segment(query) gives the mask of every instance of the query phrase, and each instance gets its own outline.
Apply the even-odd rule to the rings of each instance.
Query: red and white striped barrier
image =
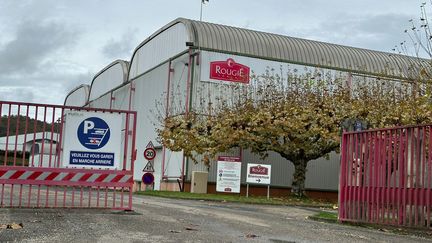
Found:
[[[99,186],[122,187],[127,187],[133,182],[132,173],[129,171],[101,170],[75,169],[49,168],[15,167],[9,167],[5,168],[0,168],[0,184],[23,184],[46,185],[62,185]]]

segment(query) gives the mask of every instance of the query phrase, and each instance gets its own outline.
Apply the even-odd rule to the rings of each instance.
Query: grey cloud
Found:
[[[103,53],[105,57],[112,59],[118,59],[129,60],[131,57],[132,53],[134,49],[138,44],[136,41],[136,30],[130,30],[125,33],[118,39],[113,39],[115,38],[110,39],[102,48],[102,53]]]
[[[89,84],[93,75],[90,71],[80,70],[76,70],[70,73],[60,72],[37,73],[39,74],[25,77],[18,77],[4,78],[2,82],[0,82],[5,84],[0,85],[0,100],[7,100],[28,102],[61,104],[69,91],[80,84],[84,83]]]
[[[17,30],[15,34],[15,38],[1,47],[0,52],[0,73],[2,73],[2,78],[9,76],[22,76],[27,74],[31,74],[37,71],[48,57],[55,52],[74,43],[77,37],[77,31],[72,29],[68,26],[53,22],[24,21],[17,26]]]
[[[333,15],[325,19],[311,27],[299,29],[297,28],[287,29],[281,26],[269,30],[269,31],[283,34],[291,36],[327,42],[344,45],[390,52],[394,45],[399,43],[406,38],[404,31],[408,25],[408,21],[412,16],[401,14],[388,13],[384,14],[377,14],[373,15],[363,14],[356,15],[350,14]]]
[[[372,15],[368,15],[358,16],[354,17],[349,15],[341,16],[337,16],[324,22],[320,27],[321,29],[326,30],[334,30],[337,32],[343,32],[348,35],[349,34],[354,34],[355,37],[357,34],[366,33],[372,34],[377,36],[386,35],[397,33],[402,33],[406,27],[410,18],[409,15],[400,14],[396,14],[388,13],[390,14]]]
[[[19,101],[34,102],[34,92],[32,88],[27,88],[21,87],[15,88],[17,87],[8,87],[4,88],[0,88],[0,100],[15,101]]]
[[[82,84],[89,84],[90,86],[90,83],[94,75],[94,73],[88,72],[84,73],[79,73],[76,75],[70,76],[67,81],[67,83],[64,87],[64,93],[65,93],[64,97],[67,96],[65,95],[74,88]]]
[[[357,18],[349,18],[349,16],[342,16],[343,22],[339,18],[326,22],[319,28],[323,30],[335,30],[333,31],[326,31],[323,36],[328,36],[333,39],[338,43],[353,46],[378,50],[384,50],[391,51],[394,45],[402,41],[405,37],[403,32],[407,25],[410,18],[410,16],[402,14],[382,14],[384,15],[361,16]]]

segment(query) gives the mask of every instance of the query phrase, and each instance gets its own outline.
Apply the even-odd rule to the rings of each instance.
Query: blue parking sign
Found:
[[[96,117],[90,117],[81,122],[77,130],[77,134],[79,141],[85,148],[94,150],[99,149],[105,146],[109,140],[110,136],[110,129],[107,123],[103,119]]]
[[[121,169],[121,151],[124,147],[122,144],[122,114],[116,113],[107,113],[88,111],[66,111],[64,120],[63,153],[62,159],[63,161],[62,166],[67,168],[69,167],[78,168]]]

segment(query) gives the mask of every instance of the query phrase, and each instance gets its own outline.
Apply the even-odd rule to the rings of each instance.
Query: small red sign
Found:
[[[250,167],[250,171],[249,171],[250,173],[248,174],[255,174],[264,175],[268,175],[268,169],[267,167],[263,167],[259,165],[258,166],[254,166]]]
[[[210,78],[213,79],[227,81],[243,83],[248,84],[250,80],[250,67],[235,62],[231,57],[225,61],[220,61],[210,62]]]

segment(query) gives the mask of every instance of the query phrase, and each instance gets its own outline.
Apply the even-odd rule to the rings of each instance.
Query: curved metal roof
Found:
[[[112,67],[117,64],[121,65],[123,72],[123,82],[127,82],[127,74],[129,63],[129,62],[124,60],[118,59],[109,64],[100,71],[95,75],[94,76],[92,80],[91,84],[93,84],[94,80],[103,73]]]
[[[128,71],[129,67],[129,62],[124,60],[118,59],[109,64],[100,71],[95,75],[94,76],[91,82],[88,98],[88,103],[90,100],[90,98],[93,86],[95,81],[100,75],[108,70],[114,66],[118,64],[121,66],[123,73],[122,84],[126,82],[127,82]],[[116,88],[114,87],[109,87],[112,88]]]
[[[191,42],[193,42],[193,47],[205,50],[235,54],[265,59],[341,70],[370,75],[374,75],[392,78],[407,79],[416,78],[420,67],[426,67],[430,64],[428,60],[414,57],[340,45],[285,36],[246,29],[192,20],[182,18],[178,18],[165,26],[141,43],[140,47],[163,31],[178,23],[184,23],[188,30]]]
[[[86,103],[88,98],[90,87],[89,85],[85,84],[81,84],[70,91],[66,96],[64,101],[64,105],[66,105],[66,103],[69,97],[76,92],[81,89],[83,89],[85,94],[85,97],[82,98],[84,98],[83,103]]]

